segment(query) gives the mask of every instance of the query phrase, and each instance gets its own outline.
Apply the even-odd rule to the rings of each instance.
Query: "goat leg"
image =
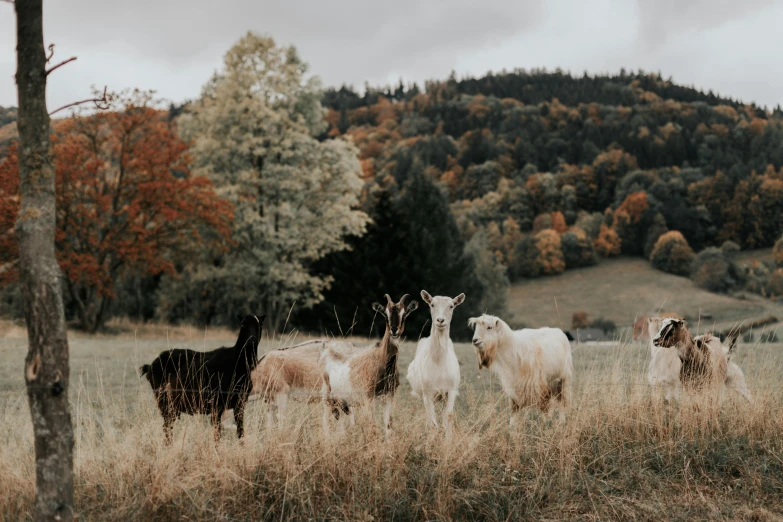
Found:
[[[443,412],[442,421],[445,429],[446,437],[449,441],[451,439],[453,432],[453,412],[457,393],[455,389],[445,393],[446,395],[446,405]]]
[[[392,430],[392,405],[393,405],[391,397],[387,397],[384,401],[384,416],[385,434],[387,440],[391,434]]]
[[[433,400],[433,396],[430,391],[425,391],[422,395],[423,400],[428,424],[437,429],[439,428],[436,417],[434,404]]]
[[[163,427],[164,431],[164,441],[167,446],[171,445],[172,439],[173,423],[175,419],[173,415],[167,412],[164,416],[164,423]]]
[[[244,431],[243,427],[244,413],[244,402],[241,402],[235,406],[234,411],[234,417],[237,428],[237,433],[238,439],[242,439]]]
[[[223,408],[213,408],[211,416],[214,429],[214,437],[215,443],[219,443],[221,436],[221,422],[220,422],[223,412]]]

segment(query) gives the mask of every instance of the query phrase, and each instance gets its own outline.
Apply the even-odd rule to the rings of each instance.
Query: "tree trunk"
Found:
[[[33,426],[36,467],[36,484],[34,520],[72,520],[74,516],[73,495],[73,431],[68,403],[69,359],[59,267],[56,260],[54,244],[55,228],[55,177],[50,148],[50,121],[46,105],[46,58],[43,41],[42,14],[42,0],[16,0],[15,5],[17,24],[17,51],[18,127],[20,147],[20,185],[21,207],[16,227],[19,245],[21,287],[29,345],[24,371]]]

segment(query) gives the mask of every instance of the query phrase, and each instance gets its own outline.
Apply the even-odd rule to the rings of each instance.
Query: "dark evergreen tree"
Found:
[[[370,307],[372,301],[381,300],[386,292],[395,300],[407,292],[414,299],[420,300],[419,292],[424,288],[433,295],[455,296],[463,292],[467,295],[466,302],[455,310],[451,334],[454,339],[467,339],[470,333],[466,326],[468,317],[479,314],[484,290],[475,273],[475,261],[465,253],[465,245],[449,207],[448,198],[444,191],[427,176],[420,162],[414,162],[406,177],[407,181],[398,195],[383,189],[376,195],[370,212],[373,222],[364,236],[351,241],[352,250],[330,255],[319,263],[320,271],[332,275],[334,279],[323,303],[310,310],[299,311],[296,323],[306,328],[336,335],[345,334],[355,321],[354,334],[367,335],[371,332],[374,314]],[[408,339],[417,339],[421,333],[428,334],[430,315],[425,307],[418,313],[411,315],[406,324]],[[383,334],[383,320],[374,320],[374,335]]]

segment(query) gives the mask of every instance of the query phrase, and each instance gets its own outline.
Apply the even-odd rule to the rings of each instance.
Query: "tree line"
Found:
[[[324,89],[293,47],[279,47],[271,38],[249,33],[226,52],[223,69],[206,82],[198,99],[165,109],[147,92],[119,94],[114,110],[101,114],[77,114],[54,123],[52,135],[58,187],[57,257],[65,273],[65,306],[68,319],[93,332],[113,316],[224,325],[248,308],[266,313],[270,327],[281,330],[287,322],[312,331],[367,334],[374,323],[369,304],[387,292],[395,298],[425,288],[433,294],[468,294],[455,320],[486,311],[503,315],[507,285],[519,279],[552,275],[618,255],[644,256],[663,269],[690,275],[696,253],[730,243],[741,249],[770,246],[782,235],[783,127],[780,113],[683,86],[645,72],[576,77],[559,71],[519,71],[406,86]],[[12,144],[0,168],[0,249],[1,313],[19,314],[13,226],[18,211],[17,152]],[[412,332],[425,327],[424,316],[409,326]]]
[[[350,135],[359,148],[365,178],[380,183],[404,184],[411,165],[420,164],[431,179],[445,187],[464,241],[488,245],[498,269],[511,280],[549,275],[598,262],[601,257],[628,255],[650,259],[661,236],[677,234],[692,253],[730,243],[742,249],[772,246],[783,230],[783,214],[779,205],[783,187],[783,113],[677,85],[656,74],[622,72],[615,76],[576,77],[557,71],[517,71],[478,78],[427,82],[424,92],[415,85],[369,89],[360,94],[345,86],[327,91],[323,100],[330,109],[327,136]],[[656,260],[666,252],[681,258],[672,260],[678,274],[690,275],[692,258],[679,249],[658,248]]]

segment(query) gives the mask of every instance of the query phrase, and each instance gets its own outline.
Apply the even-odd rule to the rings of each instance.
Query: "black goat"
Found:
[[[216,441],[220,439],[220,419],[225,410],[233,409],[239,438],[243,437],[243,417],[245,404],[252,389],[250,373],[258,363],[257,351],[265,316],[239,316],[241,327],[236,344],[232,347],[222,347],[205,353],[187,349],[173,349],[162,352],[151,364],[141,366],[140,371],[150,382],[158,406],[164,421],[164,432],[167,445],[171,443],[173,422],[183,413],[211,415]]]

